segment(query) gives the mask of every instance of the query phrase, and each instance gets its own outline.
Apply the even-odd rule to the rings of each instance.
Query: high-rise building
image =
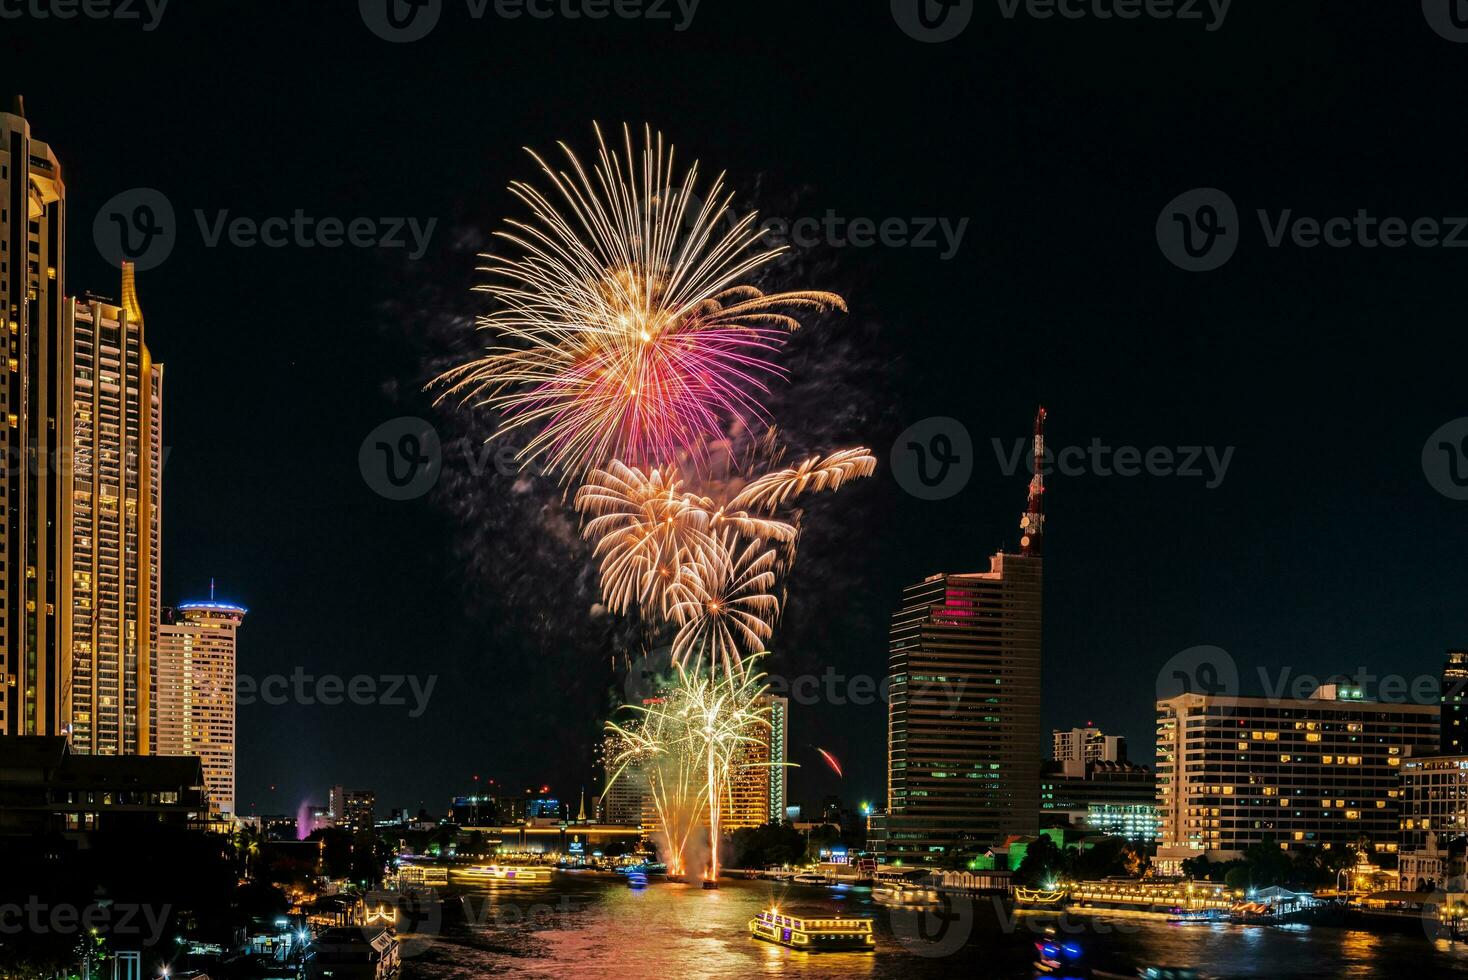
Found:
[[[120,307],[92,298],[68,301],[67,312],[72,328],[75,373],[71,439],[74,464],[71,480],[71,576],[72,612],[69,681],[72,750],[88,754],[186,754],[157,749],[159,717],[157,700],[160,603],[161,490],[163,459],[161,414],[163,367],[153,362],[144,337],[144,324],[131,263],[123,263]],[[233,648],[228,683],[233,686]]]
[[[1053,759],[1058,762],[1078,761],[1083,762],[1125,762],[1127,758],[1125,740],[1123,736],[1108,736],[1090,725],[1085,728],[1079,728],[1066,731],[1052,730],[1053,750]]]
[[[370,831],[375,828],[375,795],[372,791],[349,789],[341,785],[330,787],[328,809],[333,826],[353,832]]]
[[[0,373],[0,431],[3,435],[4,465],[0,467],[0,686],[0,735],[58,735],[64,732],[71,712],[67,684],[71,604],[69,455],[72,377],[70,326],[63,294],[65,278],[65,187],[57,158],[48,145],[34,138],[18,97],[9,112],[0,112],[0,308],[3,312],[4,359]]]
[[[889,761],[888,802],[881,860],[937,864],[950,852],[999,843],[1010,835],[1034,835],[1039,831],[1040,715],[1043,495],[1043,408],[1035,420],[1035,473],[1022,522],[1021,554],[995,554],[985,572],[934,575],[904,590],[901,605],[892,618],[889,648]]]
[[[769,711],[766,717],[769,724],[769,789],[766,822],[779,824],[785,820],[788,794],[788,766],[789,702],[784,696],[767,696]]]
[[[1440,686],[1440,741],[1439,752],[1445,755],[1457,755],[1468,753],[1468,705],[1468,649],[1449,650],[1442,672]]]
[[[180,604],[158,629],[157,664],[157,754],[199,756],[203,763],[206,793],[212,813],[235,813],[236,698],[237,633],[247,610],[240,606],[215,600],[211,589],[211,600]]]
[[[729,774],[729,786],[721,810],[721,829],[726,832],[748,827],[756,827],[783,819],[786,778],[785,754],[788,737],[788,699],[763,694],[756,705],[764,710],[763,719],[750,733],[750,740],[740,746]]]
[[[1364,839],[1390,851],[1397,850],[1402,767],[1408,757],[1435,752],[1439,735],[1438,706],[1409,703],[1378,703],[1362,699],[1359,690],[1326,683],[1305,700],[1188,694],[1158,701],[1157,789],[1161,820],[1158,863],[1168,868],[1202,852],[1219,861],[1241,855],[1248,846],[1271,838],[1283,849],[1353,845]]]
[[[1151,811],[1156,822],[1156,776],[1150,768],[1125,762],[1095,761],[1088,762],[1069,759],[1062,762],[1043,763],[1041,781],[1041,819],[1043,827],[1067,827],[1097,829],[1090,823],[1093,807],[1143,807]]]

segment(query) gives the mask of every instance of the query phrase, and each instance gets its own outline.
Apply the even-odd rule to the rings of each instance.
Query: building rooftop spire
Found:
[[[22,118],[26,118],[24,109],[23,98],[20,94],[16,94],[11,97],[9,102],[7,111]]]
[[[1044,425],[1047,414],[1044,407],[1040,406],[1035,417],[1033,443],[1034,459],[1026,510],[1020,523],[1022,533],[1021,542],[1021,554],[1027,556],[1040,556],[1043,536],[1044,517],[1043,504],[1044,483],[1043,479],[1044,459]]]
[[[135,278],[135,266],[133,262],[123,261],[121,265],[121,304],[128,319],[142,327],[143,323],[143,316],[137,294]]]

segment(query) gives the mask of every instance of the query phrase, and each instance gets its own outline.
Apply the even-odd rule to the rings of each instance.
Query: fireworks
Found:
[[[695,825],[705,813],[709,821],[710,845],[709,878],[717,879],[720,816],[728,790],[730,772],[736,767],[741,749],[760,740],[760,727],[768,727],[768,706],[761,702],[763,674],[754,672],[752,658],[743,671],[721,673],[696,659],[689,668],[679,668],[677,681],[666,695],[630,709],[638,716],[625,726],[610,722],[607,727],[623,746],[615,758],[614,781],[630,766],[639,765],[648,774],[650,789],[668,851],[666,858],[670,874],[686,874],[685,853]]]
[[[671,618],[680,625],[671,650],[674,663],[684,663],[695,649],[707,655],[712,666],[721,663],[729,674],[741,663],[741,650],[757,654],[771,635],[780,604],[774,595],[776,554],[756,539],[739,550],[734,533],[726,533],[720,540],[716,560],[686,567],[676,589],[677,599],[670,610]]]
[[[522,463],[538,459],[568,480],[616,459],[643,468],[664,464],[683,453],[697,453],[729,423],[762,420],[768,379],[781,373],[771,358],[799,323],[795,314],[846,308],[833,292],[801,291],[770,294],[741,281],[784,251],[762,247],[754,213],[730,222],[731,195],[717,177],[701,205],[696,201],[697,163],[677,179],[673,149],[646,127],[641,153],[634,153],[631,130],[624,126],[622,153],[611,150],[597,127],[598,157],[589,172],[565,143],[560,144],[570,173],[531,153],[553,188],[549,195],[522,181],[510,187],[532,216],[497,234],[515,254],[485,256],[490,282],[480,287],[500,304],[480,325],[506,343],[438,379],[448,391],[500,411],[506,431],[529,425],[537,431],[518,456]]]
[[[626,126],[620,151],[611,150],[597,129],[598,154],[589,171],[564,143],[565,171],[533,154],[552,190],[516,181],[510,189],[529,208],[530,218],[498,233],[511,254],[485,256],[489,282],[481,287],[498,305],[479,325],[495,334],[497,347],[438,378],[444,394],[496,411],[502,432],[525,431],[519,463],[541,462],[565,484],[579,482],[573,502],[596,559],[603,602],[615,614],[637,610],[649,625],[674,632],[672,657],[679,679],[664,696],[630,708],[638,716],[623,726],[612,722],[612,783],[633,768],[645,773],[672,874],[685,873],[687,847],[705,814],[711,834],[710,878],[717,879],[720,814],[740,749],[760,738],[762,675],[753,670],[781,610],[776,580],[793,559],[799,528],[793,500],[874,473],[876,459],[864,448],[847,449],[744,480],[714,481],[709,472],[709,450],[727,432],[751,431],[752,422],[766,422],[767,381],[782,374],[772,359],[803,313],[846,308],[838,295],[813,290],[767,294],[744,280],[783,251],[763,248],[753,214],[732,222],[721,176],[698,204],[696,163],[679,177],[672,149],[648,128],[639,153]],[[772,427],[751,470],[777,466],[781,453]]]

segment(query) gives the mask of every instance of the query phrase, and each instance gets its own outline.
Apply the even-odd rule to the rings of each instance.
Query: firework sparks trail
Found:
[[[537,431],[517,456],[522,465],[540,459],[566,482],[614,459],[642,466],[660,465],[682,453],[697,453],[732,420],[745,424],[766,419],[767,379],[782,374],[771,358],[799,323],[794,314],[846,308],[834,292],[800,291],[768,294],[742,281],[778,257],[784,248],[763,248],[756,213],[728,222],[732,194],[717,177],[701,205],[696,203],[697,163],[678,180],[672,147],[646,126],[640,154],[634,152],[631,128],[624,126],[622,152],[611,150],[597,126],[598,155],[589,172],[572,150],[561,142],[568,173],[530,151],[554,190],[548,195],[526,182],[512,182],[511,192],[530,208],[530,221],[513,221],[498,235],[516,254],[485,256],[490,282],[478,287],[500,303],[479,325],[506,343],[439,377],[444,397],[460,396],[502,412],[502,431],[528,427]]]
[[[831,752],[816,746],[816,751],[820,754],[831,769],[835,772],[838,777],[844,778],[844,773],[838,761]]]
[[[696,648],[730,672],[739,666],[743,652],[759,652],[771,635],[781,605],[774,593],[781,562],[790,563],[797,535],[796,524],[774,518],[773,513],[806,491],[836,490],[847,480],[872,474],[876,459],[863,447],[809,459],[800,465],[759,476],[726,503],[685,492],[671,470],[645,472],[615,461],[604,470],[592,470],[575,499],[576,508],[589,518],[582,533],[595,541],[594,553],[601,561],[602,590],[609,608],[622,613],[635,601],[653,616],[675,622],[679,628],[673,644],[673,662],[683,663]]]
[[[635,765],[646,773],[662,833],[668,844],[669,874],[687,874],[684,852],[701,815],[708,818],[711,852],[707,876],[717,881],[721,814],[728,792],[730,772],[738,767],[741,750],[760,741],[759,729],[767,726],[768,706],[761,703],[764,675],[753,670],[754,658],[750,658],[745,669],[730,675],[696,659],[688,668],[680,667],[674,685],[665,695],[629,708],[637,716],[627,724],[607,723],[620,745],[613,758],[614,772],[608,787]]]
[[[673,642],[672,658],[675,663],[684,663],[695,649],[709,658],[711,665],[721,664],[730,675],[742,661],[741,651],[758,654],[772,634],[780,601],[774,596],[776,553],[758,540],[751,541],[739,551],[734,534],[724,534],[716,560],[685,568],[669,615],[680,626]]]

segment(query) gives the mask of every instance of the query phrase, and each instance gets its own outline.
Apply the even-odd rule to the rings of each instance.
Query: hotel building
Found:
[[[892,618],[889,644],[888,795],[886,815],[873,823],[873,843],[880,860],[908,864],[939,863],[948,852],[1001,843],[1009,835],[1035,835],[1039,832],[1041,609],[1042,587],[1042,479],[1038,465],[1022,522],[1021,554],[995,554],[985,572],[934,575],[904,589],[901,605]],[[1035,450],[1038,463],[1043,453],[1043,409],[1036,421]]]
[[[241,606],[212,600],[181,604],[158,629],[157,685],[158,755],[190,755],[202,758],[206,791],[211,813],[235,813],[236,708],[235,703],[237,631],[247,611]]]
[[[66,485],[72,379],[70,325],[64,300],[66,191],[58,160],[48,145],[34,138],[18,97],[10,112],[0,112],[0,308],[3,312],[4,359],[0,363],[0,436],[5,450],[0,470],[0,706],[0,735],[62,735],[71,712],[66,673],[70,639],[70,491]]]
[[[1185,694],[1157,702],[1157,792],[1161,818],[1158,863],[1167,868],[1206,851],[1211,859],[1224,860],[1240,855],[1248,846],[1271,838],[1285,849],[1307,846],[1353,845],[1364,839],[1393,852],[1398,847],[1402,767],[1410,756],[1436,752],[1439,730],[1437,705],[1362,701],[1357,690],[1327,683],[1306,700]]]
[[[131,263],[123,263],[120,307],[96,299],[70,300],[67,309],[74,340],[75,375],[71,438],[74,464],[71,480],[71,575],[70,716],[72,750],[84,754],[181,754],[157,749],[159,717],[153,694],[160,682],[156,660],[160,618],[161,491],[163,459],[161,410],[163,367],[153,362],[144,338],[144,324]],[[228,684],[233,685],[232,653]]]

